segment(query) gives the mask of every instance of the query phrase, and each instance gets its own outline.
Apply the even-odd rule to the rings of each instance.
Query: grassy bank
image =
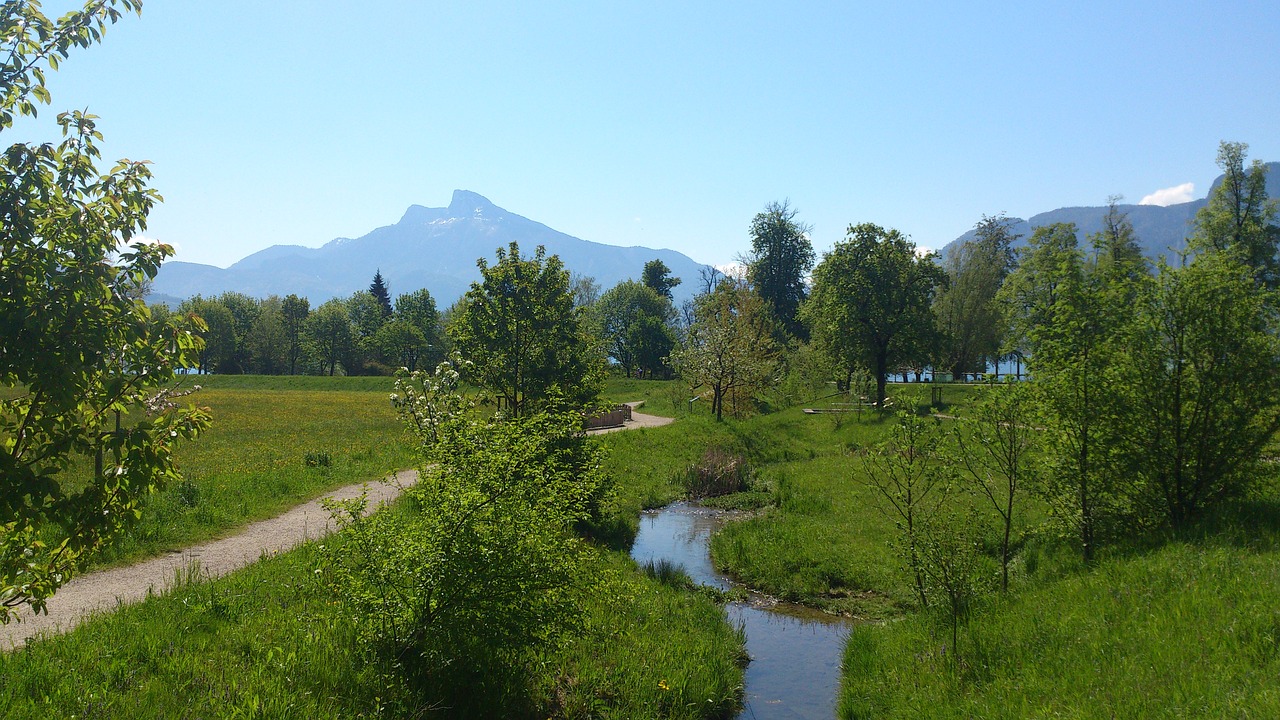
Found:
[[[217,580],[181,579],[171,592],[101,616],[67,635],[34,642],[22,650],[0,657],[0,701],[8,718],[207,717],[322,718],[377,717],[422,717],[429,701],[415,695],[392,669],[356,650],[356,625],[364,618],[347,615],[322,583],[323,553],[315,543]],[[739,696],[741,640],[715,604],[695,594],[673,590],[640,575],[626,556],[602,551],[597,557],[599,582],[584,594],[585,625],[571,642],[539,659],[529,708],[493,708],[493,715],[506,716],[523,709],[530,717],[711,718],[732,716]],[[426,716],[450,716],[444,709]]]
[[[1230,547],[1175,543],[1149,553],[1109,559],[1095,569],[1025,588],[1008,598],[990,598],[961,631],[958,656],[950,647],[950,631],[937,615],[921,614],[888,625],[855,627],[847,646],[839,716],[846,718],[905,718],[922,716],[968,718],[1076,717],[1081,718],[1280,717],[1280,612],[1280,554]]]

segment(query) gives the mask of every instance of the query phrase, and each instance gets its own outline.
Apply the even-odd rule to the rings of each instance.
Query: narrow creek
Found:
[[[849,622],[808,608],[780,603],[753,594],[748,602],[733,602],[726,607],[730,621],[744,625],[750,662],[745,673],[745,704],[739,719],[827,719],[834,718],[842,655]],[[709,556],[709,538],[727,519],[726,513],[677,502],[659,510],[644,512],[631,554],[638,563],[667,561],[682,568],[695,582],[724,590],[734,587],[728,578],[714,569]]]

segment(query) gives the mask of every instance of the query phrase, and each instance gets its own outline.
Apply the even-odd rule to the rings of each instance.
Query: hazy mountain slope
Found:
[[[319,248],[276,245],[248,256],[225,269],[192,263],[172,262],[165,264],[153,284],[153,293],[185,298],[196,294],[215,295],[230,289],[257,297],[295,293],[308,297],[314,304],[367,288],[375,272],[380,270],[393,295],[427,287],[442,308],[461,296],[473,281],[480,280],[477,258],[494,259],[495,249],[517,240],[524,255],[532,255],[538,245],[559,256],[570,271],[593,276],[605,290],[623,279],[639,278],[645,263],[658,257],[685,283],[676,288],[677,301],[692,294],[702,265],[675,251],[633,247],[624,248],[581,240],[497,207],[479,194],[458,190],[447,208],[410,207],[396,224],[380,227],[357,239],[338,238]]]
[[[1192,230],[1192,222],[1197,212],[1208,203],[1202,198],[1193,201],[1164,207],[1151,205],[1120,205],[1120,209],[1127,213],[1146,256],[1153,259],[1163,255],[1172,260],[1185,245],[1185,240]],[[1082,243],[1090,234],[1102,231],[1106,206],[1090,207],[1065,207],[1037,214],[1026,220],[1015,218],[1014,231],[1022,236],[1015,246],[1022,246],[1035,228],[1059,222],[1074,222],[1079,230]],[[1269,198],[1280,198],[1280,163],[1268,163],[1267,187]],[[952,249],[974,237],[974,232],[970,230],[943,248],[942,252],[944,256]],[[1218,176],[1210,189],[1216,188],[1223,178]]]

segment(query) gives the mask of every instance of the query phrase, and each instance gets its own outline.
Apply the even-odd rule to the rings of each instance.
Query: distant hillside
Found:
[[[1176,256],[1177,251],[1185,247],[1185,241],[1192,229],[1192,221],[1199,210],[1207,204],[1207,199],[1201,199],[1165,207],[1150,205],[1119,205],[1120,210],[1128,214],[1145,255],[1152,259],[1163,255],[1171,260]],[[1020,248],[1037,227],[1060,222],[1074,222],[1079,229],[1081,241],[1103,229],[1103,218],[1107,211],[1105,206],[1060,208],[1032,216],[1029,220],[1014,218],[1013,231],[1022,237],[1014,244]],[[1270,198],[1280,198],[1280,163],[1268,163],[1267,187]],[[943,248],[941,252],[945,256],[954,248],[974,238],[974,231],[970,230]],[[1213,183],[1210,192],[1222,182],[1224,176],[1219,176]]]
[[[381,227],[357,239],[338,238],[319,248],[276,244],[225,268],[185,262],[166,262],[152,284],[152,296],[186,297],[236,291],[256,297],[294,293],[308,297],[313,305],[333,297],[344,297],[366,288],[379,268],[393,295],[427,288],[442,309],[458,299],[480,275],[476,262],[480,257],[493,261],[496,249],[518,241],[522,254],[532,255],[538,245],[546,246],[548,254],[557,254],[571,272],[593,276],[604,290],[625,279],[639,279],[645,262],[660,258],[684,283],[673,290],[678,302],[693,294],[702,265],[676,251],[638,247],[618,247],[578,239],[496,206],[476,193],[457,189],[448,208],[409,207],[397,224]]]

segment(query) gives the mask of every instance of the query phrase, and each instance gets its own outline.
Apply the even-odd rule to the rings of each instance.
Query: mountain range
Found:
[[[294,294],[307,297],[314,305],[334,297],[343,297],[368,288],[375,273],[380,271],[393,296],[426,287],[442,309],[461,297],[473,281],[480,281],[477,258],[495,261],[495,250],[516,240],[523,256],[532,256],[538,244],[546,247],[548,255],[556,254],[571,272],[593,277],[604,290],[626,279],[640,279],[645,262],[660,258],[683,283],[672,290],[677,304],[694,294],[703,266],[675,250],[612,246],[576,238],[500,208],[478,193],[456,189],[448,208],[410,207],[396,224],[378,228],[357,239],[338,238],[318,248],[278,244],[250,255],[225,269],[209,265],[175,261],[164,264],[153,282],[149,300],[173,303],[194,295],[210,296],[233,290],[255,297]]]
[[[1117,208],[1127,214],[1145,255],[1153,260],[1163,255],[1172,262],[1180,250],[1185,249],[1185,241],[1193,229],[1192,223],[1197,212],[1207,204],[1207,199],[1224,179],[1220,174],[1215,180],[1205,198],[1167,206],[1121,204]],[[1011,218],[1013,232],[1021,236],[1013,245],[1022,247],[1036,228],[1054,223],[1071,222],[1076,224],[1082,242],[1091,234],[1103,231],[1103,217],[1109,209],[1105,206],[1065,207],[1038,214],[1027,219]],[[1280,163],[1267,163],[1267,191],[1270,198],[1280,198]],[[945,257],[953,249],[975,237],[974,231],[970,230],[944,247],[940,253]]]

